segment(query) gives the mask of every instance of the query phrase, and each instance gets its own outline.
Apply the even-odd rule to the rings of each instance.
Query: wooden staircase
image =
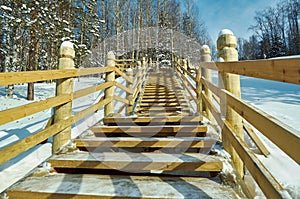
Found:
[[[170,69],[151,73],[147,83],[137,111],[137,116],[131,117],[107,117],[103,119],[104,125],[97,125],[90,129],[95,133],[73,140],[79,150],[55,155],[48,161],[56,172],[40,177],[29,177],[12,187],[8,192],[9,198],[111,198],[217,198],[221,197],[230,198],[236,198],[235,192],[231,189],[220,184],[215,175],[222,171],[223,165],[219,159],[209,154],[210,149],[215,142],[213,139],[204,137],[208,128],[202,124],[202,117],[192,112],[183,90]]]

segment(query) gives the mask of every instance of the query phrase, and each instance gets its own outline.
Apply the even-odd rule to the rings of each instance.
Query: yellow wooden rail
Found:
[[[281,82],[291,83],[296,84],[300,84],[300,58],[292,58],[288,59],[264,60],[247,61],[229,62],[216,62],[200,63],[200,68],[206,68],[220,71],[221,72],[231,73],[246,76],[265,79],[269,80],[273,80]]]
[[[248,122],[252,125],[281,149],[296,162],[300,165],[300,157],[298,153],[300,150],[300,139],[299,132],[264,112],[238,98],[228,91],[220,88],[207,80],[202,76],[198,81],[195,76],[191,77],[192,74],[179,63],[174,66],[183,81],[187,83],[193,90],[193,86],[201,83],[204,90],[209,90],[216,99],[219,104],[223,101],[226,102],[226,106],[231,108]],[[287,193],[280,184],[247,145],[244,141],[237,136],[234,124],[223,118],[220,111],[208,97],[204,92],[201,92],[201,99],[214,118],[222,129],[222,132],[229,141],[247,168],[266,196],[272,198],[284,198]],[[201,62],[199,70],[205,69],[216,70],[220,72],[247,76],[252,77],[291,83],[300,84],[300,58],[296,59],[284,59],[268,60],[246,61],[224,62]],[[243,125],[246,132],[251,134],[251,137],[265,156],[270,153],[251,128],[250,124],[244,123]],[[190,75],[190,78],[185,77]]]
[[[125,107],[129,104],[129,100],[114,95],[112,96],[102,97],[98,102],[73,115],[71,115],[62,120],[54,121],[53,125],[47,125],[44,129],[1,149],[0,152],[0,164],[4,163],[11,159],[35,146],[48,138],[56,135],[76,122],[83,119],[89,115],[97,111],[98,109],[111,103],[115,100],[121,101]],[[131,78],[117,68],[115,64],[107,67],[74,69],[69,67],[72,63],[72,56],[67,56],[67,58],[62,58],[62,64],[66,64],[67,69],[63,69],[46,71],[33,71],[4,73],[0,73],[0,86],[12,84],[18,84],[30,82],[36,82],[57,79],[57,80],[66,79],[83,76],[99,74],[115,72],[127,81],[131,83],[136,82],[141,83],[145,80],[145,76],[141,77],[139,76],[140,72],[136,72],[137,76]],[[123,90],[127,93],[137,95],[132,88],[130,89],[123,85],[115,81],[111,82],[107,82],[72,92],[68,94],[63,94],[43,100],[31,103],[21,106],[0,111],[0,125],[15,121],[16,120],[45,110],[63,105],[72,101],[73,100],[90,94],[96,92],[116,86]],[[69,51],[71,49],[63,49]],[[135,61],[133,60],[125,60],[128,61]]]

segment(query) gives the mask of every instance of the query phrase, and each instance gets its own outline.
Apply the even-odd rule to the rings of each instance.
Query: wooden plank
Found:
[[[125,117],[127,118],[119,117],[107,117],[103,118],[103,122],[106,124],[115,124],[117,123],[119,125],[131,123],[133,124],[144,123],[152,123],[150,124],[158,123],[162,124],[171,123],[198,123],[202,121],[204,117],[200,116],[188,116],[186,117]]]
[[[237,113],[241,115],[250,123],[257,129],[261,132],[275,144],[280,148],[299,164],[300,164],[300,157],[298,152],[300,151],[300,132],[288,126],[275,118],[253,106],[237,98],[230,93],[225,90],[221,90],[226,94],[226,100],[227,104],[233,108]]]
[[[199,65],[200,68],[204,68],[214,70],[218,70],[217,65],[216,67],[216,62],[201,62]]]
[[[183,106],[187,107],[189,105],[186,103],[155,103],[155,106],[157,106],[170,107]],[[142,107],[149,107],[153,106],[153,103],[140,103],[139,106]]]
[[[144,133],[163,132],[171,133],[174,132],[191,132],[195,133],[202,132],[206,132],[207,130],[207,126],[193,125],[183,125],[185,126],[177,125],[170,125],[168,126],[95,126],[91,128],[92,131],[96,133],[124,133],[122,132],[131,133],[136,133],[137,135],[140,133]]]
[[[192,112],[186,113],[188,112],[153,112],[151,111],[147,113],[137,113],[137,115],[142,117],[151,116],[149,115],[154,116],[192,116],[193,114]]]
[[[142,98],[141,103],[159,103],[163,102],[164,103],[179,102],[186,102],[186,100],[181,100],[176,98],[174,99],[143,99]]]
[[[0,73],[0,86],[3,86],[13,84],[18,84],[30,82],[34,82],[50,80],[57,79],[73,77],[77,77],[77,69],[66,69],[64,70],[57,70],[37,71],[15,72],[10,72]]]
[[[123,98],[116,95],[115,94],[113,98],[116,100],[126,104],[129,104],[129,100]]]
[[[17,158],[0,165],[0,179],[2,179],[0,182],[0,193],[2,193],[14,184],[26,177],[30,173],[36,168],[52,156],[52,146],[49,142],[45,144],[39,145],[34,147],[27,152],[22,154]]]
[[[48,160],[51,166],[55,168],[73,168],[96,169],[113,169],[138,172],[139,171],[160,170],[171,171],[179,170],[192,171],[199,171],[220,172],[223,166],[221,161],[214,157],[210,156],[206,154],[194,153],[173,154],[159,153],[135,153],[113,152],[94,153],[79,151],[70,153],[55,155]]]
[[[54,70],[36,71],[14,72],[12,72],[0,73],[0,86],[3,86],[11,84],[18,84],[30,82],[34,82],[50,80],[66,78],[88,75],[96,74],[100,74],[106,72],[112,71],[115,69],[112,67],[98,67],[97,68],[93,68],[71,69]]]
[[[182,95],[164,95],[162,96],[160,95],[146,96],[145,95],[141,98],[144,99],[171,99],[175,98],[180,99],[184,99],[184,96]]]
[[[77,76],[84,76],[98,74],[102,74],[107,72],[111,72],[115,70],[115,67],[110,66],[108,67],[101,67],[87,68],[83,68],[77,69]]]
[[[151,107],[150,109],[148,108],[141,108],[141,106],[138,110],[138,112],[147,111],[190,111],[190,108],[182,107]]]
[[[133,62],[136,60],[132,59],[116,59],[115,62]]]
[[[106,88],[113,86],[115,84],[112,82],[105,82],[105,83],[97,85],[83,89],[76,91],[73,93],[73,99],[76,99],[92,93],[95,92],[99,91]]]
[[[266,147],[258,136],[254,131],[250,125],[244,122],[243,121],[243,125],[244,129],[249,136],[261,152],[266,158],[270,153],[270,152]]]
[[[194,137],[192,138],[186,137],[188,138],[155,138],[147,137],[143,138],[129,137],[95,137],[91,138],[75,139],[74,141],[77,147],[143,147],[156,148],[160,147],[175,148],[211,148],[216,142],[216,140],[209,138]]]
[[[244,61],[234,62],[216,62],[219,71],[229,73],[237,74],[245,76],[253,77],[284,82],[296,84],[300,84],[300,58],[293,58],[289,59],[267,60]]]
[[[113,97],[110,97],[105,99],[101,98],[99,102],[79,112],[74,115],[75,122],[80,120],[89,115],[95,112],[100,108],[111,102],[113,99]]]
[[[115,72],[116,72],[127,81],[133,84],[134,82],[134,80],[133,79],[128,77],[125,73],[121,71],[117,68],[115,68]]]
[[[133,90],[132,90],[121,84],[117,82],[115,82],[115,85],[119,88],[123,90],[129,94],[133,94]]]
[[[208,109],[209,109],[213,116],[216,121],[221,128],[223,126],[223,122],[220,111],[217,110],[217,109],[204,93],[202,93],[201,96],[204,101],[205,104]]]
[[[74,117],[71,117],[67,119],[62,121],[57,122],[49,127],[42,130],[25,138],[25,139],[20,140],[12,144],[7,147],[0,150],[0,164],[2,164],[22,153],[28,150],[42,142],[52,136],[58,133],[64,129],[72,125],[75,121],[74,122]]]
[[[24,105],[2,111],[0,111],[0,125],[8,123],[24,117],[26,117],[44,110],[58,106],[67,102],[69,102],[73,99],[71,94],[64,94],[66,95],[62,95],[55,97],[49,98],[45,100],[34,102]]]
[[[12,187],[8,192],[8,197],[11,198],[26,199],[30,198],[47,199],[51,198],[62,199],[68,198],[77,199],[106,199],[110,198],[119,199],[139,198],[142,199],[167,198],[171,199],[188,198],[239,198],[233,189],[207,178],[195,177],[173,177],[141,176],[92,175],[90,174],[52,174],[44,177],[29,177]]]
[[[243,140],[236,136],[232,126],[228,121],[225,121],[223,128],[223,132],[230,142],[233,147],[245,164],[247,168],[264,193],[265,194],[267,198],[291,198],[286,190],[284,190],[282,186],[280,184],[271,174],[257,157],[251,150]]]

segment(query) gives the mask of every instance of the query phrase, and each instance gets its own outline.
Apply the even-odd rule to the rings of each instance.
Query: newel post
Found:
[[[133,113],[133,103],[134,105],[133,99],[133,95],[129,93],[127,93],[127,97],[126,97],[129,102],[128,106],[127,104],[126,115],[132,115]],[[132,79],[133,79],[133,71],[130,67],[127,71],[127,76]],[[131,82],[127,81],[126,84],[127,88],[131,90],[133,90],[133,84]]]
[[[114,100],[111,100],[112,101],[105,105],[104,110],[104,116],[109,116],[113,114],[114,114]],[[115,56],[113,52],[111,50],[107,55],[106,66],[109,67],[115,67]],[[113,99],[115,86],[114,85],[105,89],[105,99],[111,98]],[[106,73],[106,79],[105,77],[106,82],[114,82],[115,80],[115,71],[111,71]]]
[[[211,53],[210,49],[208,45],[204,45],[201,47],[200,54],[200,62],[210,62],[212,61],[211,57]],[[202,75],[207,81],[212,82],[212,77],[211,70],[210,70],[206,68],[200,68]],[[212,93],[207,87],[203,86],[203,89],[206,96],[209,101],[212,101]],[[212,114],[210,110],[206,107],[204,103],[203,104],[203,109],[206,113],[207,118],[211,121],[212,119]]]
[[[60,51],[60,56],[59,60],[58,69],[74,69],[74,61],[75,53],[72,42],[66,41],[61,44]],[[54,153],[58,152],[61,148],[63,146],[68,143],[71,139],[71,126],[70,126],[65,129],[59,133],[54,136],[53,139],[52,152]],[[54,123],[56,123],[69,118],[72,116],[72,101],[66,103],[56,107],[54,113]],[[73,82],[74,82],[73,78],[66,78],[62,79],[58,79],[56,82],[56,96],[68,94],[72,94],[73,90]]]
[[[217,42],[218,53],[218,57],[223,59],[225,62],[232,61],[238,61],[238,53],[236,49],[237,43],[236,37],[234,35],[230,30],[224,30],[220,32]],[[240,80],[240,76],[234,74],[219,72],[219,87],[225,89],[230,92],[237,97],[241,98]],[[222,115],[224,115],[227,121],[232,124],[237,136],[243,139],[244,137],[244,133],[243,129],[242,118],[231,108],[226,104],[226,99],[221,99],[220,107],[225,107],[225,109],[221,109]],[[228,139],[227,139],[222,132],[222,140],[223,146],[230,154],[232,158],[233,163],[241,177],[243,178],[244,174],[244,166],[243,162],[230,144]]]

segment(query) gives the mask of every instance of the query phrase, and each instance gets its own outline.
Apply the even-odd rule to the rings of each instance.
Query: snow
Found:
[[[298,133],[300,128],[300,86],[298,85],[277,82],[247,77],[241,77],[242,98],[246,101],[254,105],[290,126],[294,128]],[[258,155],[259,158],[276,178],[288,191],[292,197],[296,198],[300,196],[300,168],[298,164],[292,160],[266,138],[261,133],[257,132],[271,153],[267,158],[262,155]],[[53,110],[49,109],[4,125],[0,125],[0,150],[12,143],[43,129],[51,115],[53,114]],[[30,150],[27,154],[23,154],[5,164],[0,165],[0,180],[4,173],[9,176],[11,175],[14,180],[17,180],[23,176],[39,164],[48,158],[51,150],[51,142],[44,145],[40,145]],[[0,110],[4,110],[29,103],[26,99],[27,85],[23,85],[15,85],[15,96],[11,99],[5,97],[5,87],[0,87]],[[86,120],[78,121],[72,128],[72,140],[100,120],[103,116],[103,108],[96,113],[88,116]],[[74,114],[88,107],[98,101],[103,95],[103,91],[100,91],[78,99],[73,102],[73,114]],[[46,99],[55,95],[55,83],[35,83],[35,96],[36,100]],[[104,81],[97,77],[87,77],[74,80],[74,89],[77,90],[98,84]],[[20,170],[16,165],[17,160],[25,166],[30,165],[28,160],[24,156],[32,159],[35,163],[28,167],[26,172]],[[127,93],[116,87],[116,94],[124,98]],[[224,151],[215,148],[216,152],[226,159],[229,159]],[[224,172],[225,176],[232,172],[231,167],[225,164]],[[73,48],[73,43],[66,41],[61,45]],[[115,109],[117,110],[123,104],[115,101]],[[126,81],[122,78],[118,78],[117,81],[124,85]],[[0,184],[0,193],[4,190],[7,185]],[[213,83],[217,78],[217,74],[213,73]]]
[[[4,5],[1,5],[1,7],[3,10],[12,12],[12,9],[11,8]]]
[[[230,35],[234,35],[232,31],[228,29],[224,29],[220,31],[218,35],[219,38],[221,35],[226,35],[226,34]]]
[[[73,50],[74,46],[73,48],[73,43],[69,41],[64,41],[61,45],[61,47],[65,47],[72,48]]]

